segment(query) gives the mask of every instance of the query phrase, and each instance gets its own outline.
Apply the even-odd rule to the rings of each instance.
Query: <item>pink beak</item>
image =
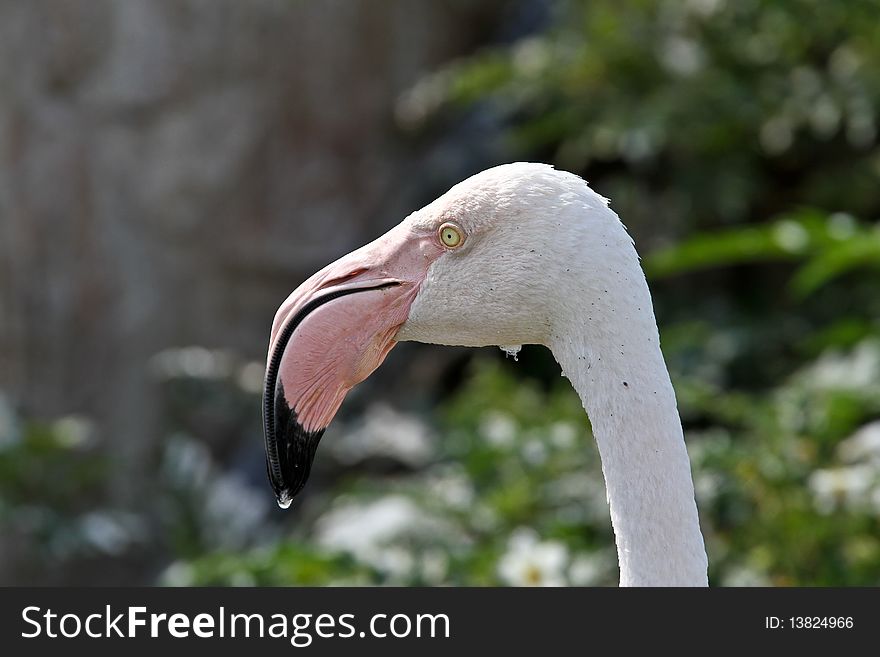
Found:
[[[430,265],[444,250],[432,235],[422,235],[404,222],[373,242],[341,258],[312,276],[299,286],[281,306],[275,316],[270,343],[263,399],[264,434],[269,478],[279,504],[285,509],[306,483],[320,438],[339,408],[348,391],[371,374],[381,363],[396,343],[395,336],[408,317],[410,308]]]

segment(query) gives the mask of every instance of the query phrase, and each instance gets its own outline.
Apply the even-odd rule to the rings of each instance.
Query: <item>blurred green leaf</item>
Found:
[[[792,289],[799,297],[805,297],[827,284],[834,279],[857,268],[870,267],[874,269],[880,268],[880,230],[875,229],[869,231],[864,230],[836,244],[830,244],[824,249],[817,253],[803,266],[797,271],[791,282]]]

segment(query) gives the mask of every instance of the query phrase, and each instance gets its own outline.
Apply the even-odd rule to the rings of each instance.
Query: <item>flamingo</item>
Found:
[[[614,210],[578,176],[538,163],[512,163],[491,168],[468,178],[373,241],[330,264],[303,282],[279,307],[272,326],[263,402],[263,419],[269,478],[280,507],[287,508],[306,482],[322,434],[352,387],[370,376],[398,341],[408,340],[447,345],[478,346],[544,345],[549,348],[581,399],[591,421],[602,464],[618,556],[621,586],[707,586],[707,558],[700,528],[691,472],[673,387],[662,354],[650,293],[632,240]]]

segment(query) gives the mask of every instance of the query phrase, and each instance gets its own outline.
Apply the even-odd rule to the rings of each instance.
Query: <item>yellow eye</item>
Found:
[[[439,236],[442,243],[449,248],[456,248],[462,244],[464,237],[463,230],[455,224],[446,222],[439,227]]]

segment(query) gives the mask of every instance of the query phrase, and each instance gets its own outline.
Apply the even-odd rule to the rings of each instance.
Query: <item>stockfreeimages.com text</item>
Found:
[[[192,636],[200,638],[272,638],[287,639],[294,647],[307,647],[317,638],[403,638],[407,637],[450,638],[450,618],[445,614],[375,614],[359,629],[355,614],[301,613],[290,615],[279,613],[269,615],[256,613],[230,613],[222,606],[214,613],[200,613],[193,615],[182,613],[153,613],[143,606],[126,607],[123,611],[115,611],[107,604],[102,611],[89,614],[63,613],[35,606],[24,607],[22,617],[25,627],[20,635],[24,638],[73,638],[83,636],[94,638],[117,638],[159,637],[186,638]]]

